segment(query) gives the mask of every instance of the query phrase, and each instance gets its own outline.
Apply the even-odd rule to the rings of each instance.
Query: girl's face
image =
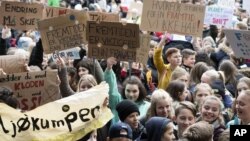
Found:
[[[163,134],[162,139],[161,137],[161,141],[173,141],[175,139],[174,132],[174,127],[173,123],[168,123],[170,124],[166,125],[170,127],[170,129],[166,130]]]
[[[182,54],[181,56],[180,52],[175,52],[177,53],[172,53],[168,58],[169,63],[174,66],[180,66],[182,62]]]
[[[217,118],[218,120],[218,118],[220,114],[220,104],[219,102],[215,100],[209,99],[210,100],[206,100],[202,106],[201,109],[201,115],[203,120],[208,122],[211,123],[215,121]]]
[[[137,84],[127,84],[125,88],[125,94],[126,98],[135,102],[135,100],[136,102],[139,96],[139,88]]]
[[[134,112],[132,113],[128,116],[126,118],[124,121],[126,124],[127,122],[128,126],[129,124],[132,129],[137,129],[139,125],[139,113],[138,112]]]
[[[79,88],[79,92],[85,91],[93,87],[93,85],[91,85],[88,81],[84,81],[84,80],[80,82],[82,83],[78,86],[81,86]]]
[[[246,83],[244,82],[239,82],[237,86],[237,89],[238,95],[244,91],[249,90],[250,89]]]
[[[195,102],[199,105],[204,101],[205,97],[209,96],[210,95],[211,95],[209,91],[206,89],[199,89],[196,94],[195,97]]]
[[[238,116],[243,122],[250,123],[250,111],[249,113],[250,105],[250,96],[246,94],[244,93],[246,92],[243,92],[237,97],[236,102],[236,111]]]
[[[84,75],[89,74],[89,70],[87,68],[83,67],[79,67],[78,72],[79,77],[82,77]]]
[[[156,102],[156,115],[160,117],[169,117],[171,110],[171,102],[169,100],[165,99],[160,99],[160,100]]]
[[[178,126],[178,129],[184,131],[186,128],[195,123],[195,117],[192,112],[188,109],[184,109],[180,110],[180,111],[176,118],[176,122]]]

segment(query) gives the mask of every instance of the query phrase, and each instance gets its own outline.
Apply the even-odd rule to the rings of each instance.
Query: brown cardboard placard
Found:
[[[2,55],[4,56],[0,56],[0,68],[2,68],[4,72],[8,74],[13,73],[17,73],[26,71],[25,70],[25,66],[24,68],[25,63],[25,59],[18,55]]]
[[[170,33],[174,33],[186,35],[190,35],[200,37],[202,36],[203,26],[204,17],[205,13],[205,6],[189,4],[185,4],[174,2],[170,2],[159,0],[145,0],[143,4],[143,8],[142,19],[140,28],[143,30],[148,31],[166,31]]]
[[[42,15],[43,5],[39,4],[19,2],[13,2],[3,1],[1,5],[1,9],[0,20],[0,24],[8,26],[16,29],[25,30],[35,29],[37,26],[37,20],[38,22],[41,18],[42,20]]]
[[[106,47],[111,47],[115,48],[122,49],[124,45],[127,45],[127,48],[131,49],[132,48],[139,48],[139,25],[135,24],[132,24],[128,23],[125,25],[121,23],[117,22],[103,22],[97,23],[94,21],[88,21],[86,32],[88,43],[90,45],[96,45],[99,43],[101,43],[104,49]]]
[[[6,87],[12,90],[13,92],[14,97],[16,97],[18,101],[19,108],[26,111],[27,110],[31,110],[39,106],[44,104],[61,98],[60,92],[59,89],[59,84],[57,84],[57,71],[39,71],[37,72],[28,72],[18,73],[8,74],[5,76],[0,76],[0,86]]]
[[[140,48],[137,49],[136,54],[136,62],[141,62],[139,63],[147,64],[149,49],[150,51],[150,44],[151,36],[146,34],[140,34]]]
[[[57,50],[59,51],[78,46],[84,43],[86,43],[86,30],[87,22],[89,18],[88,14],[86,12],[82,12],[80,13],[73,13],[57,17],[44,20],[38,22],[38,29],[39,29],[41,33],[41,37],[45,53],[51,53]]]
[[[119,22],[120,20],[119,13],[115,14],[117,13],[107,13],[103,12],[89,11],[88,14],[89,12],[90,21],[94,21],[98,22],[102,21],[113,22]]]
[[[54,18],[59,16],[68,14],[78,12],[82,12],[78,10],[68,9],[69,8],[56,7],[48,7],[50,6],[46,7],[43,9],[43,19],[45,19]]]

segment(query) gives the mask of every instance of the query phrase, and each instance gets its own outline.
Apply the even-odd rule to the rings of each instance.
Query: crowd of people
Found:
[[[187,141],[228,141],[230,125],[250,125],[250,79],[248,73],[242,73],[241,69],[246,68],[250,66],[250,60],[236,57],[223,31],[223,28],[212,25],[204,25],[203,37],[182,36],[181,40],[176,40],[177,35],[164,32],[148,32],[151,36],[150,47],[147,64],[143,64],[138,62],[127,62],[123,60],[118,60],[111,56],[107,59],[99,60],[87,57],[87,45],[78,47],[79,51],[80,59],[74,60],[58,57],[57,60],[52,59],[50,55],[43,53],[43,47],[39,32],[35,30],[23,31],[12,29],[6,26],[2,26],[2,37],[0,41],[0,55],[12,55],[16,54],[23,55],[27,62],[25,65],[25,70],[30,72],[54,69],[58,69],[58,74],[60,81],[60,93],[63,98],[90,89],[105,80],[109,85],[109,107],[114,115],[113,119],[104,126],[91,132],[78,141],[92,140],[105,141],[170,141],[174,140]],[[127,5],[122,1],[118,0],[113,1],[109,0],[49,0],[44,2],[52,6],[71,8],[71,9],[108,12],[119,12],[122,19],[125,18],[128,11]],[[240,30],[250,30],[250,19],[246,10],[240,7],[242,1],[236,0],[235,8],[233,29]],[[17,101],[10,90],[0,86],[0,101],[14,108],[18,108]],[[181,0],[182,3],[197,4],[215,4],[213,0],[208,1],[196,0]],[[4,68],[0,68],[0,75],[6,75]]]

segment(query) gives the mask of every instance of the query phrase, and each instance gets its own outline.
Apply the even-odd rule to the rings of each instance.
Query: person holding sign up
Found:
[[[179,49],[175,48],[170,48],[164,53],[166,57],[169,64],[164,64],[163,58],[162,55],[162,46],[163,48],[166,40],[166,35],[164,35],[161,40],[156,49],[154,55],[154,62],[158,72],[158,88],[166,89],[170,81],[171,75],[174,70],[181,65],[182,59],[181,53]]]

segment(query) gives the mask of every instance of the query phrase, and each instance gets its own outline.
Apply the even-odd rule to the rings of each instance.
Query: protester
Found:
[[[184,131],[191,125],[195,123],[196,119],[197,109],[196,111],[195,105],[188,101],[182,101],[184,102],[180,102],[179,106],[176,108],[175,113],[175,121],[177,125],[177,129],[176,130],[174,130],[178,132],[174,134],[176,134],[175,136],[178,140],[178,138],[182,138],[183,134]]]
[[[132,131],[131,127],[127,124],[122,122],[119,122],[115,124],[110,127],[109,132],[109,138],[108,136],[107,141],[132,141],[133,137]]]
[[[214,130],[212,125],[209,125],[207,122],[201,121],[199,122],[198,122],[190,126],[185,130],[183,134],[183,138],[182,138],[178,141],[213,141],[213,134]]]
[[[146,126],[147,137],[147,141],[173,141],[175,139],[174,132],[174,125],[171,121],[171,120],[166,118],[160,117],[151,117],[146,123],[145,128]]]
[[[172,100],[171,96],[164,90],[162,89],[158,89],[154,91],[151,97],[151,104],[147,112],[146,116],[141,118],[141,120],[140,120],[143,125],[152,117],[163,117],[171,119],[173,119],[174,113],[172,106]]]

